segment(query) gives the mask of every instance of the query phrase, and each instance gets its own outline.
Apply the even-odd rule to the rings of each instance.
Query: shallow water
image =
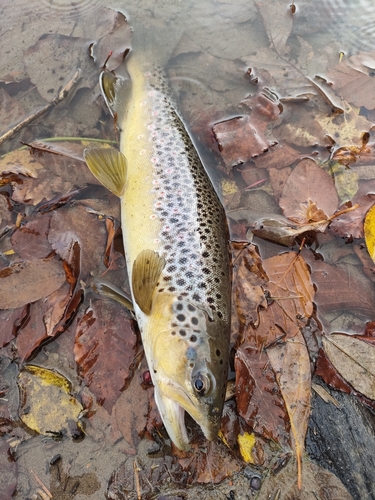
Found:
[[[230,173],[223,167],[217,145],[211,134],[212,125],[239,115],[244,109],[238,104],[249,94],[254,93],[254,87],[244,75],[250,66],[260,78],[265,78],[261,71],[265,67],[272,78],[266,81],[267,86],[280,97],[290,98],[307,91],[306,81],[297,81],[286,73],[292,69],[277,66],[267,51],[270,44],[261,16],[253,3],[246,0],[226,1],[120,0],[48,0],[12,1],[0,0],[0,34],[3,55],[0,61],[0,87],[14,100],[8,102],[9,108],[21,107],[8,119],[9,112],[1,115],[1,134],[21,119],[53,99],[63,84],[69,80],[79,66],[84,67],[94,80],[104,62],[104,52],[99,55],[103,58],[90,63],[89,48],[104,30],[100,17],[104,7],[122,11],[133,30],[133,51],[147,51],[151,60],[167,67],[171,83],[177,95],[186,124],[217,188],[225,191],[223,178],[232,182],[240,180],[243,191],[242,166]],[[286,51],[280,54],[302,67],[307,77],[326,76],[326,69],[335,66],[341,58],[375,50],[375,9],[371,0],[322,0],[316,1],[302,0],[297,3]],[[109,428],[103,430],[103,442],[88,436],[79,444],[65,438],[59,442],[37,436],[20,439],[12,444],[17,460],[16,480],[17,488],[16,499],[32,498],[39,486],[31,470],[48,486],[51,482],[49,461],[57,453],[61,454],[67,477],[75,478],[93,473],[99,485],[93,493],[88,487],[75,496],[73,484],[55,494],[53,498],[102,499],[111,475],[124,460],[123,448],[116,441],[112,447],[105,440],[105,434],[110,432]],[[117,140],[109,119],[98,105],[99,85],[91,84],[79,89],[73,97],[2,146],[1,154],[19,147],[20,137],[26,142],[53,136],[88,137]],[[373,282],[365,277],[361,264],[349,241],[341,237],[329,238],[319,236],[318,257],[345,270],[349,277],[354,276],[358,289],[362,283],[373,292]],[[351,310],[350,305],[341,303],[340,310],[329,309],[320,318],[327,333],[337,331],[358,332],[371,317],[368,308]],[[242,193],[241,201],[234,207],[221,192],[229,211],[244,209],[258,213],[272,213],[280,210],[266,189]],[[47,345],[34,362],[57,368],[73,381],[74,388],[78,389],[80,383],[74,367],[57,355],[57,342]],[[327,148],[310,142],[297,145],[301,151],[322,161],[327,160]],[[4,380],[12,389],[12,417],[16,417],[18,401],[13,381],[15,368],[4,365]],[[283,252],[285,247],[257,239],[263,258]],[[227,482],[214,493],[206,491],[207,498],[226,498],[232,487]],[[264,170],[254,168],[247,185],[263,182]],[[43,42],[48,35],[60,35],[53,50],[47,50]],[[241,490],[246,481],[239,476],[235,499],[248,498]],[[306,112],[296,107],[289,117],[297,121]],[[142,460],[147,463],[146,445],[141,443],[139,452]],[[301,39],[306,43],[304,60],[300,55]],[[370,122],[375,118],[366,110]],[[285,1],[286,13],[291,1]],[[46,55],[38,60],[39,51]],[[74,45],[63,46],[74,39]]]

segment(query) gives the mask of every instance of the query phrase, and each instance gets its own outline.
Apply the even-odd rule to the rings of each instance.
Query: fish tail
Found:
[[[126,180],[126,173],[127,169],[125,156],[119,151],[114,148],[96,147],[85,149],[84,153],[84,157],[87,165],[92,173],[100,183],[104,185],[109,190],[118,197],[122,197],[124,193]]]

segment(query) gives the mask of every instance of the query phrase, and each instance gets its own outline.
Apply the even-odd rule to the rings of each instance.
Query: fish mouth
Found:
[[[155,400],[163,421],[165,427],[170,438],[176,447],[183,451],[188,451],[190,448],[189,439],[187,433],[185,422],[185,409],[176,402],[160,393],[155,386]]]
[[[185,421],[185,410],[193,418],[200,427],[206,439],[211,441],[217,438],[218,433],[220,426],[220,419],[212,418],[207,422],[197,416],[198,411],[192,401],[185,401],[186,395],[183,399],[185,404],[194,411],[190,411],[179,403],[167,396],[155,386],[155,400],[164,424],[170,438],[176,447],[183,451],[187,451],[191,449],[187,432]]]

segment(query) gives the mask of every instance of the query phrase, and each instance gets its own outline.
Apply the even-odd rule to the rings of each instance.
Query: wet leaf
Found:
[[[256,2],[256,5],[262,17],[266,32],[272,47],[276,50],[278,54],[283,55],[286,48],[286,43],[292,30],[293,25],[292,16],[288,7],[284,2],[266,0],[261,2]]]
[[[363,134],[369,132],[372,127],[372,123],[363,116],[359,115],[358,111],[352,108],[349,104],[344,101],[342,105],[344,113],[338,116],[334,115],[329,116],[323,115],[316,115],[315,119],[321,126],[324,131],[325,135],[329,136],[331,141],[336,145],[336,148],[358,146],[360,149],[363,145]]]
[[[310,364],[309,354],[302,333],[298,332],[294,338],[290,338],[283,344],[279,344],[266,350],[272,367],[276,374],[276,379],[279,385],[281,393],[285,403],[290,421],[292,437],[293,437],[293,448],[296,454],[298,470],[298,484],[301,488],[302,480],[302,459],[304,451],[304,445],[310,412],[311,387]]]
[[[375,68],[375,51],[360,53],[345,59],[333,68],[329,70],[328,77],[333,81],[333,87],[339,95],[349,102],[358,107],[363,106],[370,110],[375,108],[375,97],[373,81],[373,72]]]
[[[83,409],[82,405],[74,397],[71,393],[72,388],[70,382],[62,375],[54,371],[34,365],[26,365],[20,373],[17,380],[20,391],[21,400],[19,412],[21,420],[31,429],[41,434],[52,436],[64,433],[72,434],[79,426],[78,418]]]
[[[74,350],[75,358],[78,368],[78,372],[97,399],[98,403],[106,408],[109,413],[125,388],[128,380],[132,375],[135,368],[134,362],[137,351],[137,337],[134,331],[134,323],[129,313],[117,303],[109,300],[93,301],[92,307],[87,308],[84,314],[78,322]]]
[[[253,464],[254,463],[254,459],[252,455],[252,453],[256,440],[255,436],[256,435],[245,432],[244,434],[239,434],[237,440],[238,440],[239,448],[242,457],[245,462]]]
[[[27,314],[27,307],[19,307],[21,308],[4,310],[0,311],[0,347],[3,347],[9,343],[10,341],[14,339]]]
[[[105,222],[99,219],[97,215],[89,213],[84,206],[75,205],[64,207],[54,212],[51,221],[48,239],[52,247],[61,258],[65,260],[68,256],[72,241],[79,241],[82,253],[86,257],[82,260],[81,275],[83,280],[92,272],[98,272],[103,262],[104,254],[106,243],[106,233]]]
[[[343,377],[348,382],[359,392],[363,394],[370,399],[375,399],[375,366],[374,368],[375,347],[363,341],[348,335],[340,334],[332,334],[323,338],[323,346],[328,357],[332,364]]]
[[[233,316],[232,330],[239,339],[242,339],[246,330],[249,325],[258,323],[258,307],[267,307],[267,303],[262,286],[267,281],[267,277],[263,269],[261,260],[256,247],[253,245],[244,245],[236,242],[233,246],[232,258],[233,264],[233,279],[232,302],[236,309],[235,313]]]
[[[0,134],[4,133],[18,122],[22,118],[23,118],[25,113],[21,105],[15,99],[11,98],[9,94],[2,88],[0,90],[0,124],[1,122],[0,130]]]
[[[8,459],[10,447],[7,441],[1,439],[0,444],[0,463],[1,471],[0,480],[0,500],[8,500],[12,498],[13,494],[16,490],[17,486],[17,468],[18,470],[17,462]]]
[[[61,263],[56,259],[50,259],[48,260],[40,260],[30,261],[23,263],[16,263],[0,272],[1,287],[0,288],[0,309],[6,309],[17,308],[29,303],[34,302],[53,293],[62,286],[65,281],[65,274]]]
[[[324,211],[327,216],[332,215],[336,210],[338,206],[338,196],[332,179],[329,174],[320,167],[311,159],[304,159],[295,167],[285,184],[280,201],[280,205],[284,212],[284,215],[289,218],[301,218],[306,221],[306,210],[310,201],[315,203],[316,207]]]
[[[316,286],[316,293],[315,300],[318,307],[318,312],[323,315],[329,313],[345,310],[351,310],[366,317],[371,317],[373,312],[373,306],[375,298],[375,294],[371,282],[364,276],[355,272],[355,267],[349,266],[334,266],[325,262],[315,261],[310,264],[312,269],[311,274],[312,280]]]
[[[12,248],[19,256],[26,260],[33,260],[46,258],[53,251],[47,237],[49,229],[50,219],[51,218],[50,214],[45,215],[37,214],[34,219],[24,222],[21,227],[14,232],[11,238]]]
[[[280,113],[280,110],[271,93],[263,92],[259,92],[255,98],[250,98],[242,102],[253,109],[251,115],[240,116],[218,123],[213,126],[213,132],[223,159],[228,170],[235,165],[243,163],[267,151],[277,143],[266,135],[269,122],[277,119]]]
[[[147,391],[142,388],[138,377],[134,376],[129,385],[123,392],[118,394],[118,398],[115,402],[112,409],[112,414],[114,418],[114,425],[120,432],[126,443],[126,452],[130,454],[135,455],[137,451],[137,447],[146,429],[148,412],[148,398]],[[107,409],[111,410],[108,403],[103,405]]]
[[[175,449],[174,454],[178,457],[178,461],[183,470],[190,473],[186,480],[186,484],[199,483],[208,483],[216,484],[220,482],[224,479],[231,476],[240,470],[242,464],[240,460],[236,459],[225,445],[219,442],[202,440],[202,437],[197,437],[191,443],[191,451],[185,452]]]
[[[83,294],[83,290],[75,287],[80,273],[80,258],[81,254],[79,244],[75,241],[71,246],[67,255],[67,260],[63,262],[66,282],[57,290],[46,298],[30,305],[27,318],[23,323],[17,334],[16,344],[18,355],[22,361],[30,359],[38,348],[45,342],[62,333],[68,326],[75,315],[82,300]]]
[[[328,471],[322,468],[313,462],[306,460],[303,463],[303,482],[301,491],[297,485],[296,464],[294,460],[290,460],[287,465],[276,474],[271,474],[264,482],[258,500],[267,500],[278,496],[284,500],[315,500],[318,498],[328,498],[331,500],[352,500],[352,497],[338,478]]]
[[[375,262],[375,205],[372,206],[368,211],[365,217],[364,224],[364,236],[368,252],[373,261]]]

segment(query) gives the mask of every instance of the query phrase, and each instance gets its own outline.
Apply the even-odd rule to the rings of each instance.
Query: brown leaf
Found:
[[[276,169],[282,169],[293,164],[296,160],[301,160],[303,156],[301,152],[289,145],[285,143],[279,143],[274,146],[271,150],[266,153],[255,158],[253,160],[257,168]]]
[[[103,405],[110,413],[113,406],[119,397],[134,369],[133,364],[137,349],[137,337],[134,331],[134,323],[128,312],[117,303],[107,300],[92,302],[92,307],[88,307],[78,323],[74,348],[74,352],[79,374],[83,378],[85,383],[95,395],[99,404]]]
[[[199,483],[209,483],[216,484],[220,482],[224,479],[231,476],[240,470],[242,465],[241,461],[235,458],[225,445],[221,442],[207,441],[201,437],[197,437],[190,443],[193,451],[183,452],[174,448],[174,454],[178,457],[178,461],[184,471],[189,473],[186,479],[186,484]]]
[[[19,256],[26,260],[33,260],[46,258],[52,251],[52,248],[47,238],[51,216],[50,214],[43,215],[39,214],[36,214],[34,219],[27,221],[18,229],[14,232],[11,238],[11,241],[13,249]]]
[[[268,137],[267,128],[270,122],[274,121],[279,117],[280,111],[278,104],[274,95],[268,92],[262,90],[254,97],[246,99],[243,104],[251,108],[252,112],[250,116],[246,115],[237,117],[221,122],[215,124],[212,129],[220,151],[226,166],[229,171],[235,165],[241,164],[268,151],[277,143]]]
[[[291,218],[300,218],[304,208],[310,201],[314,202],[319,209],[323,210],[325,214],[332,215],[338,207],[338,196],[331,176],[320,167],[313,161],[313,160],[305,158],[296,166],[286,182],[280,201],[280,205],[283,210],[286,217]]]
[[[286,48],[286,43],[292,30],[293,24],[291,13],[286,3],[272,0],[265,0],[267,1],[257,2],[255,4],[259,11],[262,17],[266,32],[272,47],[276,50],[278,54],[283,55]]]
[[[235,360],[236,382],[236,400],[238,413],[257,434],[281,444],[283,446],[287,446],[289,442],[289,424],[286,407],[276,380],[275,374],[265,353],[260,352],[253,344],[250,339],[239,347],[236,353]],[[256,331],[252,334],[256,336]]]
[[[4,133],[13,126],[20,120],[25,117],[25,113],[23,109],[20,104],[7,93],[2,87],[0,90],[0,125],[1,123],[0,134]]]
[[[51,259],[47,260],[37,260],[24,263],[15,263],[10,267],[3,270],[0,274],[1,285],[0,290],[0,309],[6,309],[17,308],[29,303],[34,302],[49,295],[61,287],[65,280],[65,275],[61,263],[56,259]]]
[[[370,345],[366,342],[348,335],[340,334],[331,334],[323,338],[323,347],[330,361],[337,370],[354,389],[363,394],[370,399],[375,400],[375,372],[374,367],[375,351],[375,347]]]
[[[333,68],[328,71],[328,77],[333,81],[333,87],[339,95],[355,106],[359,107],[363,106],[370,110],[375,109],[375,97],[373,77],[373,72],[375,65],[375,51],[360,53],[350,57],[349,59],[345,59]]]
[[[298,470],[298,484],[300,489],[302,482],[302,459],[304,452],[304,445],[310,412],[311,386],[310,363],[309,353],[307,349],[302,333],[298,332],[294,338],[290,338],[284,343],[271,347],[266,351],[272,367],[275,372],[277,382],[280,388],[281,394],[285,403],[289,417],[293,442],[293,448],[296,454]]]
[[[317,261],[311,261],[312,270],[311,275],[312,280],[316,286],[316,292],[315,301],[318,307],[318,312],[323,315],[337,311],[344,310],[351,310],[364,315],[366,317],[371,317],[373,313],[373,306],[375,299],[375,294],[371,282],[364,276],[354,272],[353,266],[344,267],[331,265],[325,262]]]
[[[21,307],[16,309],[0,310],[0,348],[5,346],[12,340],[16,337],[18,329],[19,329],[27,315],[27,307]]]
[[[114,424],[119,430],[127,445],[126,452],[134,455],[137,451],[137,447],[146,428],[148,411],[148,398],[147,391],[142,388],[138,377],[134,376],[128,387],[121,393],[119,393],[117,401],[115,401],[112,410],[112,415],[115,421]],[[108,410],[109,404],[104,403],[104,407]],[[96,379],[97,374],[94,375]]]
[[[72,241],[79,241],[83,257],[81,269],[81,278],[84,279],[92,272],[97,272],[101,265],[103,260],[106,243],[106,230],[104,221],[99,220],[97,216],[89,213],[83,206],[76,205],[64,207],[54,212],[51,221],[48,239],[52,247],[61,258],[66,261]]]
[[[254,245],[245,245],[237,243],[232,245],[233,249],[232,253],[233,271],[232,303],[234,307],[232,322],[232,340],[239,342],[243,339],[247,329],[250,324],[258,324],[258,307],[266,308],[267,304],[262,287],[267,281],[267,276],[264,271],[262,265],[257,249]]]
[[[352,500],[352,497],[341,482],[330,472],[322,468],[313,462],[304,459],[303,466],[303,481],[301,491],[298,487],[297,482],[297,477],[296,464],[294,460],[290,460],[287,465],[276,474],[270,474],[264,482],[258,500],[267,500],[271,498],[277,498],[278,492],[282,491],[282,500],[316,500],[317,498],[335,500]]]

